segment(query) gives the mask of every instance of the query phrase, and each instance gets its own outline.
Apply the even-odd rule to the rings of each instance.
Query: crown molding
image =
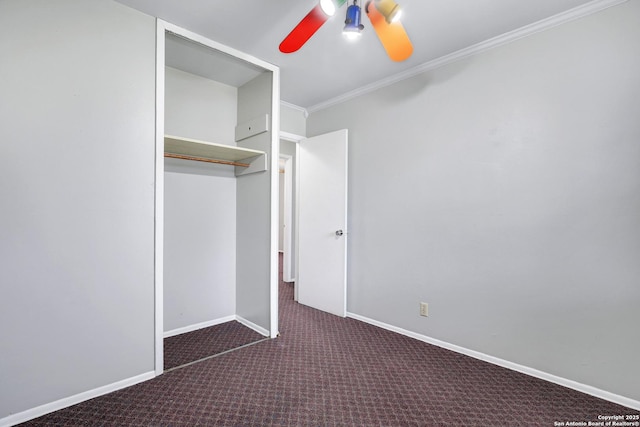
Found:
[[[457,61],[515,41],[520,39],[558,26],[587,16],[626,2],[630,0],[594,0],[590,2],[569,10],[492,38],[422,64],[389,77],[361,87],[307,108],[308,113],[313,113],[347,101],[354,98],[379,89],[441,67]]]
[[[303,107],[290,103],[281,100],[280,102],[281,106],[283,106],[287,107],[291,109],[297,110],[303,113],[304,117],[307,118],[309,114],[308,110]]]

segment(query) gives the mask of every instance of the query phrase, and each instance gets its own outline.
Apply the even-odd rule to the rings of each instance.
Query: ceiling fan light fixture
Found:
[[[336,10],[336,7],[333,1],[334,0],[320,0],[320,6],[323,12],[329,17],[334,15]]]
[[[353,41],[360,39],[361,35],[361,32],[359,31],[343,31],[343,33],[344,37],[348,40]]]
[[[357,39],[361,34],[361,32],[364,27],[361,22],[361,8],[357,4],[357,0],[354,0],[353,4],[348,7],[347,10],[345,22],[345,26],[343,30],[343,34],[349,39]]]
[[[398,7],[394,15],[391,19],[391,23],[395,23],[400,21],[403,14],[403,10],[402,9]]]
[[[392,24],[390,23],[398,22],[401,17],[402,11],[399,5],[393,0],[375,0],[375,4],[376,8],[384,17],[387,23]]]

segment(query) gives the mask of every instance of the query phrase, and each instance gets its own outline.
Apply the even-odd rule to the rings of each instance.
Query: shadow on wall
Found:
[[[389,103],[403,103],[412,98],[419,97],[430,87],[439,85],[452,79],[463,72],[469,66],[471,59],[451,64],[447,64],[446,71],[441,67],[431,70],[423,72],[405,81],[405,84],[392,84],[393,90],[388,90],[385,96],[385,101]]]

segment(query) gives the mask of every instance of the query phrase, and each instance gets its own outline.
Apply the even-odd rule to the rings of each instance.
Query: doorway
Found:
[[[280,227],[283,231],[283,237],[281,249],[283,269],[282,276],[284,282],[295,282],[297,274],[297,234],[298,222],[297,211],[298,189],[298,162],[299,142],[305,139],[306,137],[286,132],[280,132],[280,160],[282,163],[281,173],[282,185],[282,190],[280,196],[280,201],[282,208],[282,223]],[[297,286],[294,286],[294,300],[297,300]]]
[[[346,316],[346,261],[347,225],[347,163],[348,131],[345,129],[310,138],[300,137],[281,132],[280,152],[284,175],[287,175],[286,164],[290,152],[292,169],[290,193],[284,190],[284,195],[291,194],[292,206],[292,214],[290,231],[292,235],[290,251],[291,263],[288,270],[283,264],[283,280],[295,282],[294,291],[294,300],[313,307],[341,316]],[[286,259],[285,239],[283,239],[283,258]],[[306,165],[301,154],[305,154]],[[301,288],[304,295],[300,300]],[[285,201],[281,199],[283,210]],[[287,230],[286,223],[283,229]]]

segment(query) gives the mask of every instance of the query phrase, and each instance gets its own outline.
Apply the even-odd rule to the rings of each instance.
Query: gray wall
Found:
[[[155,24],[152,18],[110,1],[84,0],[4,0],[0,4],[0,104],[0,195],[2,202],[0,229],[0,325],[0,418],[154,370],[154,128]]]
[[[296,108],[288,104],[286,104],[281,106],[280,112],[281,114],[281,131],[290,133],[301,136],[306,136],[306,118],[302,109]]]
[[[237,215],[236,230],[237,238],[236,255],[237,259],[236,270],[236,314],[268,330],[270,329],[270,319],[271,229],[271,128],[269,131],[240,141],[237,145],[267,152],[268,171],[239,176],[236,178],[237,192]],[[238,123],[243,123],[267,113],[271,119],[272,72],[265,72],[238,89]]]
[[[236,180],[233,167],[173,159],[165,159],[164,284],[164,332],[235,315],[236,275]],[[167,67],[165,78],[165,133],[229,145],[236,145],[234,140],[237,109],[237,88],[229,86],[182,71]]]
[[[640,1],[631,1],[599,13],[517,41],[312,114],[306,124],[309,136],[347,127],[350,133],[350,223],[348,308],[350,312],[638,400],[640,300],[640,68]],[[419,317],[419,301],[429,302],[430,317]]]

